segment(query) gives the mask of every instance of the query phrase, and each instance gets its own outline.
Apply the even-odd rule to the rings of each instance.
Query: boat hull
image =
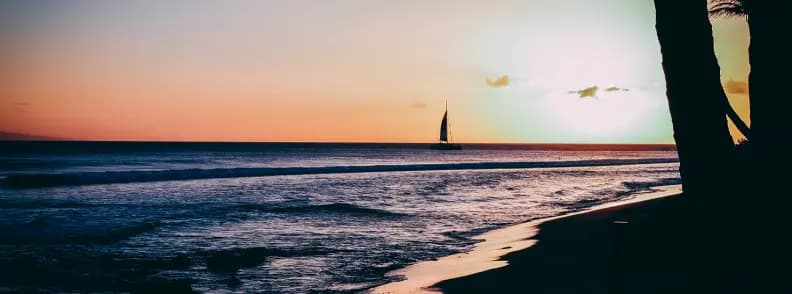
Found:
[[[443,143],[438,143],[440,144],[434,144],[430,146],[431,149],[438,150],[461,150],[462,148],[462,146],[457,144]]]

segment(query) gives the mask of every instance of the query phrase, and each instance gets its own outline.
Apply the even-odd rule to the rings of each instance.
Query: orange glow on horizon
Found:
[[[10,17],[0,23],[9,29],[0,30],[1,51],[7,57],[0,61],[0,131],[83,140],[347,142],[435,142],[444,104],[448,100],[453,138],[458,142],[593,143],[673,143],[664,91],[651,4],[624,0],[566,0],[551,4],[544,1],[503,2],[496,4],[474,1],[451,4],[414,1],[372,4],[366,1],[324,2],[310,8],[288,2],[219,3],[198,1],[177,11],[128,2],[117,6],[84,3],[53,14],[36,7],[9,13],[25,14],[28,20]],[[747,29],[741,20],[715,20],[718,54],[725,77],[737,81],[747,80]],[[742,117],[747,119],[747,94],[730,93],[729,97]],[[595,85],[600,89],[596,99],[582,99],[568,92]],[[485,79],[508,77],[493,87]],[[614,85],[630,91],[605,92]],[[596,16],[590,13],[592,4],[602,9]],[[142,20],[133,11],[149,11]]]

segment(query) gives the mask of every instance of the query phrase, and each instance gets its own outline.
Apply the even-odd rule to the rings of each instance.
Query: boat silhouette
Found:
[[[450,139],[450,132],[448,116],[447,101],[446,103],[445,112],[442,118],[441,123],[440,129],[439,142],[430,146],[431,149],[440,150],[462,150],[462,145],[452,143]]]

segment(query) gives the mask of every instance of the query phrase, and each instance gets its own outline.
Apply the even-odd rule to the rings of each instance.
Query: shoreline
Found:
[[[652,200],[680,195],[682,191],[680,185],[650,187],[650,191],[636,194],[628,199],[601,204],[586,209],[557,216],[525,222],[486,232],[475,237],[484,241],[477,243],[471,251],[441,257],[435,260],[421,262],[386,273],[388,277],[403,276],[404,280],[389,283],[370,289],[367,293],[436,293],[442,291],[435,286],[442,282],[465,277],[496,269],[507,267],[510,263],[502,257],[508,254],[528,249],[539,241],[535,238],[539,232],[539,225],[552,221],[607,210],[618,209]]]

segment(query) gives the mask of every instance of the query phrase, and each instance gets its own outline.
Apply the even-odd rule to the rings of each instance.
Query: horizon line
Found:
[[[123,139],[119,140],[115,139],[111,140],[87,139],[62,139],[27,140],[0,140],[0,143],[13,142],[26,142],[30,143],[47,142],[65,142],[88,143],[218,143],[241,144],[251,143],[252,144],[434,144],[437,142],[431,141],[404,141],[400,142],[388,141],[290,141],[209,141],[197,140],[193,141],[187,140],[129,140]],[[677,146],[673,143],[600,143],[590,142],[513,142],[493,141],[489,142],[481,141],[473,141],[469,142],[455,142],[456,144],[477,145],[627,145],[650,146]]]

